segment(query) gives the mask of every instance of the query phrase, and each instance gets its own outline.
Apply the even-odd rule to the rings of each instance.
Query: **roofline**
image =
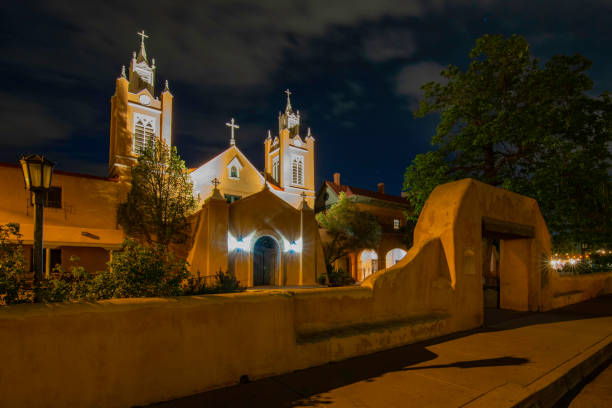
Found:
[[[65,175],[65,176],[85,178],[95,179],[105,181],[114,182],[118,182],[118,177],[108,177],[79,173],[60,170],[53,170],[53,174]],[[9,167],[21,169],[21,166],[17,164],[2,162],[0,162],[0,167]]]

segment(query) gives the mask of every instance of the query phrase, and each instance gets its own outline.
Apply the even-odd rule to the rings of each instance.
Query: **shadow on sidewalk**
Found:
[[[612,294],[589,301],[544,313],[507,311],[499,310],[490,316],[483,327],[463,332],[455,333],[437,338],[384,351],[264,379],[210,391],[174,400],[152,404],[151,407],[158,407],[255,408],[259,407],[266,408],[320,406],[334,403],[330,398],[319,395],[329,391],[361,381],[372,381],[388,372],[454,367],[463,368],[521,365],[528,363],[529,359],[509,356],[471,361],[459,361],[451,364],[410,367],[434,359],[438,356],[426,347],[483,332],[502,331],[528,326],[573,320],[578,320],[612,315]]]

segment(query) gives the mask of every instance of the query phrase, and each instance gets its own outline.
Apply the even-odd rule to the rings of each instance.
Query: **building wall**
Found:
[[[119,248],[124,238],[123,232],[117,224],[116,209],[127,193],[128,186],[112,179],[55,171],[52,178],[52,186],[62,188],[62,208],[44,208],[44,217],[43,242],[45,248],[61,248],[63,254],[76,253],[81,259],[81,264],[91,272],[105,268],[105,264],[108,260],[108,250]],[[34,207],[31,203],[30,194],[25,188],[21,168],[16,165],[0,164],[1,190],[13,192],[9,194],[0,194],[0,225],[11,222],[20,224],[23,242],[27,246],[33,244],[34,222]],[[66,259],[62,254],[62,262]]]

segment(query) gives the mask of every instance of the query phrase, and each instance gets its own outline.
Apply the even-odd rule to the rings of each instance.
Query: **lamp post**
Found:
[[[55,163],[39,155],[28,155],[22,157],[20,161],[24,177],[26,188],[34,193],[35,218],[33,254],[34,278],[33,282],[34,292],[34,302],[40,301],[39,284],[43,277],[43,211],[46,200],[46,195],[51,185],[52,174]]]

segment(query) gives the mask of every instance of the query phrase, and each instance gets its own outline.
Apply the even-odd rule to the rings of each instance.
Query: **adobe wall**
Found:
[[[540,255],[551,247],[546,228],[534,200],[469,180],[462,180],[436,188],[428,200],[415,229],[415,244],[401,261],[391,268],[374,273],[359,286],[322,289],[278,290],[160,299],[132,299],[45,305],[18,305],[0,308],[0,360],[3,368],[0,372],[0,394],[5,405],[15,407],[73,406],[104,407],[125,407],[165,400],[237,383],[243,374],[255,379],[357,356],[479,326],[482,320],[481,243],[483,214],[534,226],[534,237],[504,248],[516,258],[512,265],[522,271],[505,283],[520,294],[515,300],[518,307],[553,308],[556,291],[572,291],[578,281],[584,297],[612,292],[611,274],[595,275],[574,280],[555,277],[548,268],[542,269]],[[556,297],[574,299],[567,293]]]

